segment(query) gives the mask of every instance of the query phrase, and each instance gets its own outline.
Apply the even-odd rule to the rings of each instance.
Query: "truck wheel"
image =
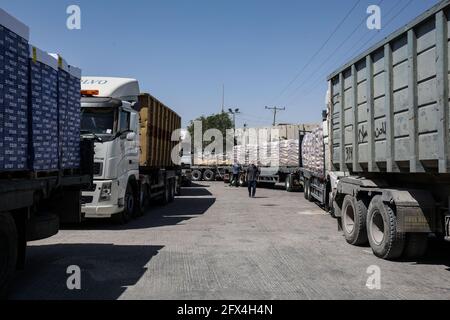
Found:
[[[352,245],[359,246],[367,244],[368,240],[367,235],[366,223],[367,219],[367,207],[363,201],[358,199],[355,197],[347,195],[344,199],[342,210],[342,224],[345,237],[347,242]]]
[[[293,180],[294,180],[292,175],[289,175],[286,179],[285,185],[286,187],[286,191],[289,192],[294,192],[295,190],[294,186],[293,185]]]
[[[397,231],[396,216],[392,207],[383,203],[381,196],[375,196],[370,203],[367,219],[367,225],[368,237],[372,250],[377,257],[388,260],[393,260],[399,258],[403,253],[405,246],[405,234]]]
[[[310,187],[310,183],[309,179],[307,179],[305,180],[304,195],[305,199],[311,202]]]
[[[159,201],[159,204],[163,205],[167,205],[169,203],[170,199],[170,183],[168,180],[164,187],[164,191]]]
[[[167,202],[171,203],[174,202],[175,198],[175,184],[173,180],[171,180],[169,184],[169,201]]]
[[[7,213],[0,213],[0,285],[0,299],[6,298],[11,281],[14,275],[16,269],[18,250],[18,234],[16,226],[13,218],[11,214]]]
[[[200,170],[195,170],[193,171],[192,172],[192,181],[201,181],[202,177],[202,174]]]
[[[406,242],[404,251],[403,256],[408,259],[415,259],[423,257],[426,253],[428,246],[428,234],[424,233],[408,233],[406,236]]]
[[[127,188],[125,193],[124,204],[124,209],[121,213],[114,216],[114,220],[118,223],[121,224],[125,224],[129,222],[133,217],[136,211],[136,199],[133,188],[132,187],[130,183],[128,183]]]
[[[150,206],[150,199],[149,186],[146,184],[141,185],[141,186],[139,202],[139,215],[142,216],[144,215],[146,211]]]
[[[215,175],[213,171],[208,169],[209,170],[205,170],[205,172],[203,174],[203,179],[206,181],[210,182],[215,180]]]

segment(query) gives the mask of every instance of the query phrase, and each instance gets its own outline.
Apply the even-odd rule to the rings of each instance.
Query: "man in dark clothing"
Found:
[[[253,164],[248,167],[246,174],[247,174],[248,189],[249,193],[249,197],[253,197],[253,199],[256,195],[256,193],[257,181],[260,174],[260,169],[254,164]]]

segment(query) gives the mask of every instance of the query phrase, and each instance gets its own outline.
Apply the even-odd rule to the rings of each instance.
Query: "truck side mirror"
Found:
[[[136,133],[134,132],[129,132],[126,137],[127,141],[134,141],[136,138]]]

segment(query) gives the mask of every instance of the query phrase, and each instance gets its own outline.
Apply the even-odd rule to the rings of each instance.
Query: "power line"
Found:
[[[332,32],[328,38],[317,51],[308,61],[304,66],[281,92],[274,100],[275,101],[279,99],[291,86],[291,85],[297,81],[297,80],[310,65],[314,60],[326,46],[340,28],[350,16],[362,0],[357,0],[357,1],[353,7],[348,12],[343,19],[336,27],[333,32]]]
[[[409,5],[413,2],[413,0],[409,0],[400,10],[399,12],[389,20],[388,21],[385,26],[387,26],[391,24]],[[366,47],[366,45],[372,41],[381,31],[382,30],[377,30],[377,32],[361,46],[353,52],[359,53],[357,52],[359,52]]]
[[[336,49],[332,50],[330,55],[324,61],[328,62],[331,59],[336,56],[336,52],[342,48],[347,41],[351,39],[356,33],[363,24],[368,20],[365,16],[360,23],[357,26],[349,35],[345,40],[341,42],[339,46]],[[301,89],[307,82],[309,81],[305,80],[295,89],[289,97],[290,98],[296,95],[297,91]],[[312,76],[320,70],[325,66],[325,63],[322,63],[318,69],[314,71],[311,75]],[[382,0],[376,5],[380,6],[386,0]],[[398,1],[395,6],[391,10],[395,8],[399,3]],[[312,77],[308,77],[309,80]],[[359,43],[361,39],[357,42]],[[365,33],[364,36],[366,35]]]
[[[278,111],[285,111],[286,109],[284,106],[283,108],[277,107],[267,107],[266,105],[265,109],[268,110],[274,111],[273,112],[274,117],[273,120],[273,125],[275,128],[276,124],[276,119]]]
[[[366,46],[369,43],[376,37],[380,34],[381,30],[378,30],[377,32],[359,47],[355,50],[350,53],[345,60],[347,60],[353,57],[358,53],[362,51]],[[414,0],[409,0],[392,18],[388,20],[388,21],[385,25],[385,27],[389,26],[413,1]],[[317,80],[319,81],[315,81],[313,86],[311,86],[311,90],[306,90],[302,92],[306,92],[305,95],[309,95],[319,82],[323,80],[322,78],[326,76],[328,73],[327,71],[327,74],[320,76]],[[398,7],[398,5],[402,2],[398,2],[390,9],[393,10]],[[359,42],[366,36],[368,35],[364,34],[357,42]],[[289,102],[292,103],[294,99]],[[320,66],[323,67],[324,65]]]

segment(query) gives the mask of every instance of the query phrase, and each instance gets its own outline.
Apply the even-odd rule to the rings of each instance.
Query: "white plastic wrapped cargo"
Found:
[[[325,173],[324,174],[325,159],[324,150],[323,129],[319,128],[314,130],[310,133],[307,133],[304,138],[302,144],[302,156],[303,168],[311,172],[319,177],[323,178]]]
[[[0,170],[5,171],[20,171],[28,169],[28,54],[29,28],[0,8]]]
[[[271,153],[270,143],[266,142],[259,144],[259,160],[260,166],[265,167],[269,167],[270,165],[270,151]]]
[[[254,144],[248,145],[246,145],[246,159],[245,164],[247,165],[254,164],[258,164],[259,159],[258,152],[258,145]]]
[[[242,165],[245,165],[246,161],[245,147],[240,145],[234,147],[234,161]]]
[[[285,141],[280,141],[280,166],[285,167],[294,167],[299,165],[299,140],[283,140]]]
[[[31,169],[35,171],[46,171],[57,170],[59,165],[58,152],[58,65],[56,60],[47,53],[33,46],[30,46],[30,90],[31,94],[30,99],[29,110],[31,114],[30,133],[30,158]]]

